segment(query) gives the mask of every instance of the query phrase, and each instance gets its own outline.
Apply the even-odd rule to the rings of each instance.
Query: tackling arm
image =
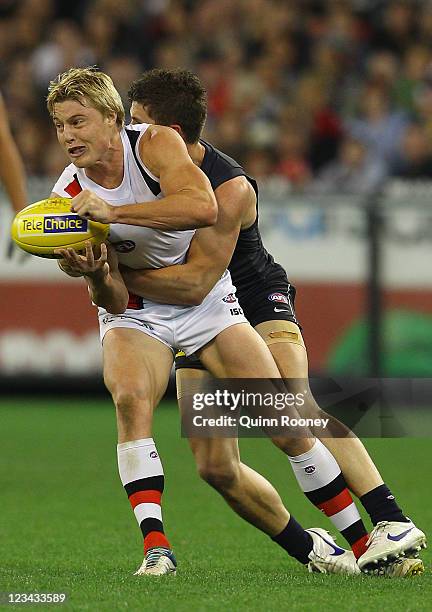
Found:
[[[142,137],[140,143],[140,155],[143,162],[153,174],[159,178],[161,190],[165,197],[158,200],[144,203],[124,205],[116,207],[110,205],[94,194],[86,190],[72,199],[72,211],[93,220],[108,223],[119,223],[147,227],[162,230],[183,230],[214,225],[217,218],[217,205],[211,185],[204,173],[194,164],[189,156],[186,146],[181,138],[173,129],[160,126],[151,126]]]
[[[134,270],[121,266],[120,270],[129,291],[156,302],[186,305],[199,305],[219,279],[230,262],[240,230],[243,211],[251,204],[251,198],[255,199],[255,194],[245,177],[237,177],[226,182],[215,190],[219,208],[218,220],[215,226],[198,230],[191,243],[186,263],[155,270]]]
[[[0,178],[6,190],[15,212],[17,212],[24,208],[27,203],[24,168],[22,161],[15,143],[12,137],[10,130],[5,107],[2,97],[0,95]]]

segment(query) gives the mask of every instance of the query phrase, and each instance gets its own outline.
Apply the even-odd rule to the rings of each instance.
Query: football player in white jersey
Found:
[[[175,231],[215,223],[216,203],[209,181],[192,161],[180,136],[171,128],[146,125],[124,129],[124,112],[120,97],[108,76],[94,69],[70,69],[50,84],[47,104],[56,129],[59,142],[71,162],[55,185],[52,196],[72,196],[72,209],[88,217],[94,207],[104,208],[110,215],[111,235],[115,248],[103,249],[99,258],[88,245],[85,256],[68,249],[59,251],[65,272],[86,277],[94,304],[98,305],[104,364],[104,378],[116,406],[118,430],[118,465],[121,479],[144,537],[144,561],[136,574],[157,575],[176,573],[176,561],[163,528],[161,502],[164,485],[163,468],[152,437],[153,412],[166,388],[174,357],[173,347],[180,347],[187,355],[198,352],[203,363],[215,377],[279,379],[280,374],[264,342],[246,321],[235,297],[229,273],[225,272],[199,306],[160,304],[129,295],[119,272],[117,260],[132,267],[159,267],[183,262],[194,232]],[[314,571],[329,573],[359,573],[353,554],[337,546],[323,529],[304,530],[286,510],[276,490],[262,477],[240,461],[236,440],[229,440],[235,449],[235,462],[224,483],[224,498],[241,516],[268,534],[292,556]],[[308,452],[314,441],[304,433],[302,439],[293,439],[293,455]],[[333,456],[323,452],[316,469],[326,471],[335,469]]]

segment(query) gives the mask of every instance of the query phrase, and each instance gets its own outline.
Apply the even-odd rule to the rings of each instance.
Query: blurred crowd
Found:
[[[103,0],[0,0],[0,64],[1,90],[9,110],[13,131],[29,175],[56,176],[66,165],[44,104],[48,81],[71,66],[97,65],[112,77],[126,104],[129,84],[144,70],[155,66],[168,68],[185,67],[196,71],[208,89],[209,111],[205,137],[242,162],[248,172],[263,182],[272,182],[294,191],[365,193],[376,191],[387,177],[393,176],[415,180],[432,179],[432,1],[363,0]]]

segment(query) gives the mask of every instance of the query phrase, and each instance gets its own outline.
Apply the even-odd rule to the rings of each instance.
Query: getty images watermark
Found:
[[[330,421],[330,417],[324,413],[320,414],[307,414],[311,399],[311,393],[306,381],[296,381],[289,389],[281,379],[213,379],[207,377],[203,379],[190,379],[183,383],[179,393],[182,418],[182,432],[184,436],[191,437],[281,436],[288,437],[298,437],[323,436]]]
[[[324,429],[328,426],[330,418],[310,418],[302,417],[296,412],[285,414],[291,409],[299,409],[304,408],[308,391],[294,393],[270,392],[263,393],[259,392],[250,392],[243,389],[237,392],[233,392],[226,389],[217,389],[213,392],[193,392],[192,397],[192,409],[197,412],[207,410],[211,408],[221,409],[225,412],[217,416],[208,416],[204,414],[192,414],[192,424],[196,427],[236,427],[240,426],[249,429],[257,427],[264,428],[276,428],[285,427],[289,428],[320,427]],[[248,414],[239,414],[240,409],[257,409],[262,408],[268,411],[275,411],[275,416],[266,416],[259,414],[252,416]]]
[[[312,436],[342,438],[354,435],[369,437],[432,437],[432,379],[379,379],[346,377],[301,379],[215,379],[207,375],[200,378],[181,377],[178,390],[182,421],[182,435],[186,437],[287,437],[296,438]]]

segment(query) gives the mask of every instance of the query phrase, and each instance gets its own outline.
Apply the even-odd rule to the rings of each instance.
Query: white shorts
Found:
[[[101,342],[108,330],[115,328],[131,328],[142,332],[158,340],[169,347],[174,353],[178,350],[182,350],[186,355],[191,355],[203,347],[225,329],[233,325],[241,323],[248,323],[235,295],[235,288],[232,283],[230,274],[227,270],[201,304],[197,306],[181,306],[160,304],[153,302],[145,302],[142,309],[127,309],[122,315],[114,315],[99,307],[99,319]]]

